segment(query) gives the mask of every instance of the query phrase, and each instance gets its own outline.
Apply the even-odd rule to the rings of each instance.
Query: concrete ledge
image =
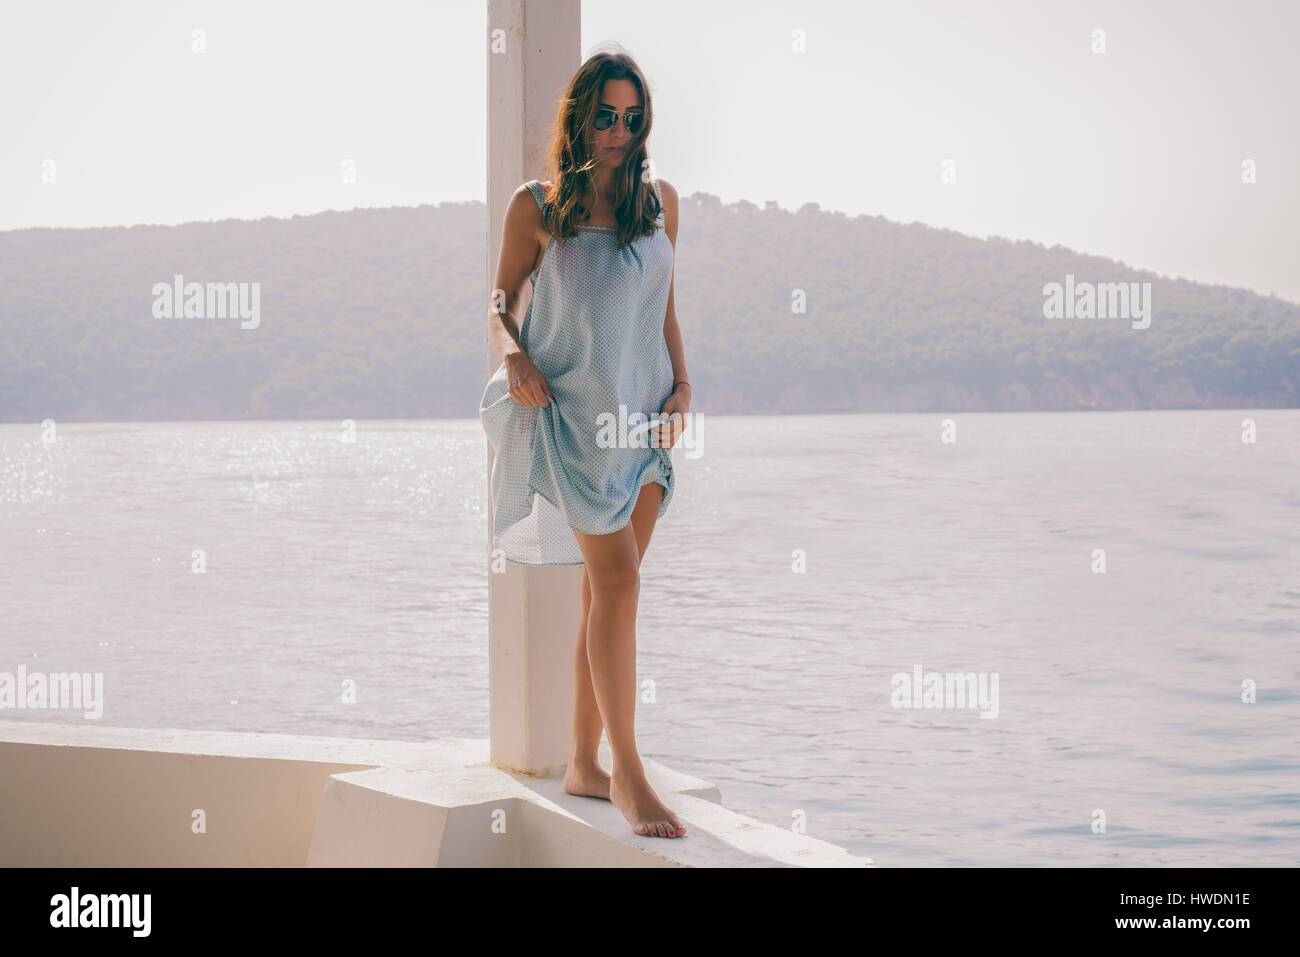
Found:
[[[413,767],[381,769],[333,776],[325,791],[307,866],[479,866],[498,867],[541,866],[661,866],[666,863],[597,830],[496,768],[480,767],[441,771]]]
[[[608,801],[565,794],[562,772],[543,778],[527,778],[531,790],[611,840],[636,849],[643,855],[637,866],[752,867],[756,866],[855,867],[874,866],[872,859],[854,856],[843,847],[756,820],[723,807],[716,786],[648,759],[642,759],[652,786],[688,829],[685,837],[676,839],[643,837],[632,832],[621,812]],[[607,769],[611,762],[606,748],[602,747],[602,761]]]
[[[728,811],[713,785],[646,759],[651,784],[689,828],[684,839],[645,838],[633,833],[619,811],[607,801],[565,794],[560,771],[541,778],[490,766],[488,740],[449,739],[426,743],[263,734],[138,729],[0,720],[0,866],[869,866],[873,863],[836,846]],[[201,812],[207,833],[194,833],[195,811]]]

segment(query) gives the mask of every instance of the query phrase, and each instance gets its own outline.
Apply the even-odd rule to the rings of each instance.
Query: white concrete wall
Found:
[[[446,761],[447,753],[485,756],[483,742],[446,742],[431,745],[274,735],[148,730],[39,723],[32,721],[0,721],[0,866],[301,866],[306,863],[322,795],[331,775],[420,759]],[[202,811],[207,833],[193,833],[194,811]]]
[[[638,837],[610,802],[565,794],[561,775],[540,777],[493,767],[487,740],[453,739],[428,744],[237,733],[134,729],[0,720],[0,866],[387,866],[868,866],[872,861],[851,856],[841,848],[722,808],[717,788],[706,782],[647,760],[650,783],[689,828],[684,839]],[[203,831],[195,830],[195,811],[202,813]]]

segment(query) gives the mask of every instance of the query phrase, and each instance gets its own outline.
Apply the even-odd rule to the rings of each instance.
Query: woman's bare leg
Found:
[[[564,788],[568,793],[609,799],[610,775],[599,765],[598,750],[604,726],[595,697],[587,648],[588,621],[592,599],[589,579],[584,565],[582,588],[582,608],[574,658],[574,699],[571,755],[566,769]],[[657,494],[639,495],[631,520],[638,547],[638,570],[652,535],[662,497],[662,487],[656,483]]]
[[[639,566],[644,549],[638,545],[637,524],[645,528],[646,511],[656,518],[664,488],[654,482],[640,488],[632,520],[623,530],[603,536],[574,532],[584,557],[586,579],[590,586],[591,602],[587,622],[586,644],[592,688],[610,744],[614,763],[610,784],[610,798],[628,820],[635,832],[646,836],[679,837],[686,830],[650,787],[635,742],[636,669],[635,626],[639,586]]]
[[[590,583],[584,566],[582,586],[582,607],[574,658],[574,690],[573,723],[571,753],[564,780],[564,788],[567,793],[609,799],[610,775],[600,767],[597,755],[602,732],[604,727],[594,693],[587,651],[588,620],[591,604]]]

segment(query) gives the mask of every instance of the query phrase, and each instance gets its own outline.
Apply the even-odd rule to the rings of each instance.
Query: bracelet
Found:
[[[674,388],[681,384],[684,384],[690,387],[690,383],[686,380],[679,380],[674,383]],[[693,387],[692,390],[693,392]]]

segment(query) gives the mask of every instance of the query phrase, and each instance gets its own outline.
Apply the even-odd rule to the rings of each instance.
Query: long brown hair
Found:
[[[620,249],[641,236],[653,234],[662,204],[642,170],[646,165],[646,142],[653,124],[652,101],[643,73],[632,58],[622,51],[597,53],[588,58],[571,79],[559,104],[547,156],[546,173],[553,187],[543,206],[543,219],[549,232],[562,242],[577,233],[577,226],[588,212],[579,200],[592,185],[589,171],[601,161],[590,149],[589,138],[604,82],[613,79],[629,79],[637,88],[642,101],[642,125],[629,141],[622,160],[613,177],[615,214]]]

